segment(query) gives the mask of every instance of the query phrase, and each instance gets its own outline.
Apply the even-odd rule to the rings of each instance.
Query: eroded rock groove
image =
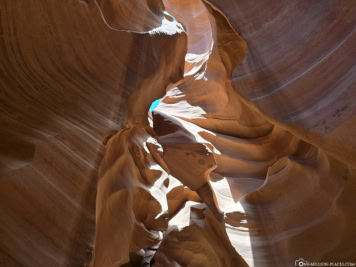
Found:
[[[175,18],[172,23],[183,23],[187,37],[187,50],[185,57],[183,77],[167,86],[164,98],[150,116],[152,129],[147,124],[132,122],[109,140],[106,154],[101,167],[97,206],[97,236],[93,266],[102,266],[130,262],[135,265],[172,266],[289,266],[303,254],[315,261],[320,260],[341,241],[345,225],[342,208],[336,203],[344,188],[343,175],[350,172],[350,167],[326,154],[324,150],[302,140],[265,114],[240,96],[231,85],[232,70],[244,59],[247,52],[246,43],[231,27],[225,16],[208,2],[164,0],[164,8]],[[310,240],[311,232],[319,238]],[[317,246],[318,250],[310,250],[309,246]]]

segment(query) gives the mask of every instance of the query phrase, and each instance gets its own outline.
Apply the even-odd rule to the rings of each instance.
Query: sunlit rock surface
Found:
[[[326,149],[336,157],[355,167],[355,127],[356,123],[355,118],[355,80],[356,70],[355,66],[356,40],[355,28],[356,18],[356,4],[352,1],[345,0],[337,1],[284,1],[280,0],[266,1],[257,3],[253,1],[223,1],[212,0],[211,2],[225,14],[234,29],[239,31],[248,45],[249,51],[244,61],[234,69],[232,80],[233,87],[246,99],[276,123],[282,122],[284,127],[305,140]]]
[[[288,266],[293,266],[296,259],[303,258],[311,262],[356,262],[355,170],[356,166],[355,81],[355,23],[356,5],[351,1],[241,1],[203,1],[199,0],[129,1],[17,1],[1,0],[1,26],[0,165],[0,265],[11,266],[121,266]],[[157,108],[148,113],[151,102],[163,97]]]

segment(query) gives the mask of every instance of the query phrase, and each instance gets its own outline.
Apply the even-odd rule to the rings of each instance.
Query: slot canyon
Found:
[[[0,85],[0,267],[84,267],[145,266],[168,267],[223,267],[356,266],[356,2],[351,0],[249,0],[80,0],[44,1],[0,0],[0,42],[1,46]]]

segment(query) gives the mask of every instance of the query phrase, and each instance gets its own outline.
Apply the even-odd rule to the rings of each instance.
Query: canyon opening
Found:
[[[247,266],[356,266],[356,261],[356,82],[355,53],[356,2],[345,0],[286,1],[146,0],[75,0],[53,1],[35,0],[29,3],[18,0],[2,0],[0,37],[3,55],[1,61],[0,198],[0,266],[86,266],[90,267],[143,266],[167,267],[176,266],[232,267]]]

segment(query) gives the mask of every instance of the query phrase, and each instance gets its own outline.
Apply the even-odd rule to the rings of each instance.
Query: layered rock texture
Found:
[[[86,266],[98,267],[121,266],[294,266],[299,257],[311,262],[356,262],[356,128],[355,41],[356,5],[353,1],[282,1],[276,0],[260,1],[144,0],[132,1],[110,0],[20,1],[1,0],[0,153],[0,266]],[[155,110],[148,112],[151,102],[159,98],[163,99]]]

